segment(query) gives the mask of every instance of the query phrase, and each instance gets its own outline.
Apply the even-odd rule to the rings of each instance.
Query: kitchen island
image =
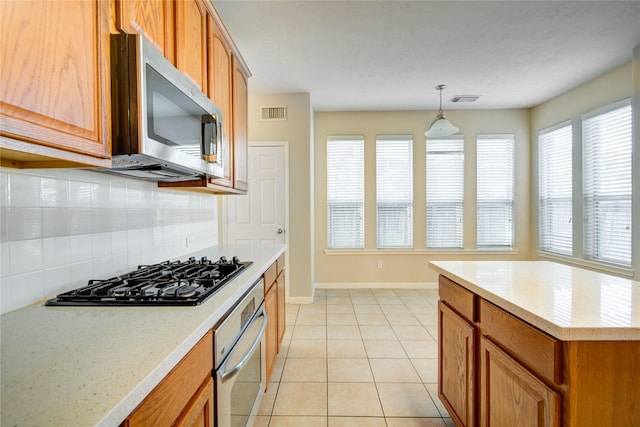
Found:
[[[640,426],[640,282],[546,261],[477,262],[431,262],[429,267],[439,273],[439,396],[458,426],[484,426],[497,425],[586,427],[595,426]]]
[[[262,275],[286,249],[285,244],[257,247],[220,245],[182,256],[180,259],[207,256],[210,260],[237,255],[242,260],[254,263],[201,305],[185,307],[45,307],[43,302],[0,316],[1,410],[1,425],[117,426],[123,421]]]

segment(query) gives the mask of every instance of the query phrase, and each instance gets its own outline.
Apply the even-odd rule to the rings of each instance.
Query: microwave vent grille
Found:
[[[265,121],[280,120],[287,120],[288,117],[287,106],[261,106],[261,120]]]

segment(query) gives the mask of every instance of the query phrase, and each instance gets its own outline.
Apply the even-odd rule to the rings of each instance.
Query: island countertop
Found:
[[[244,261],[253,261],[253,264],[201,305],[185,307],[45,307],[43,302],[0,316],[1,336],[1,425],[13,425],[118,426],[188,352],[222,317],[259,278],[287,247],[282,244],[261,247],[217,246],[180,257],[185,259],[192,255],[217,259],[221,256],[237,255]]]
[[[551,335],[563,341],[640,341],[640,282],[548,261],[433,261],[428,263],[430,268],[492,303]]]

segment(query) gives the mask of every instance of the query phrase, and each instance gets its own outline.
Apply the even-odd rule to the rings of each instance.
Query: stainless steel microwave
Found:
[[[223,176],[222,135],[222,112],[196,85],[177,69],[140,35],[130,34],[113,34],[111,39],[112,115],[113,126],[112,145],[112,168],[102,171],[130,176],[146,180],[171,182]]]

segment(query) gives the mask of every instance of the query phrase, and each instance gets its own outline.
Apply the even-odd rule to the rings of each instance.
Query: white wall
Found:
[[[94,172],[70,169],[28,170],[0,168],[0,312],[4,313],[52,297],[61,292],[86,285],[88,280],[109,278],[136,268],[140,264],[158,262],[177,257],[218,243],[217,210],[217,196],[157,188],[157,184]]]

